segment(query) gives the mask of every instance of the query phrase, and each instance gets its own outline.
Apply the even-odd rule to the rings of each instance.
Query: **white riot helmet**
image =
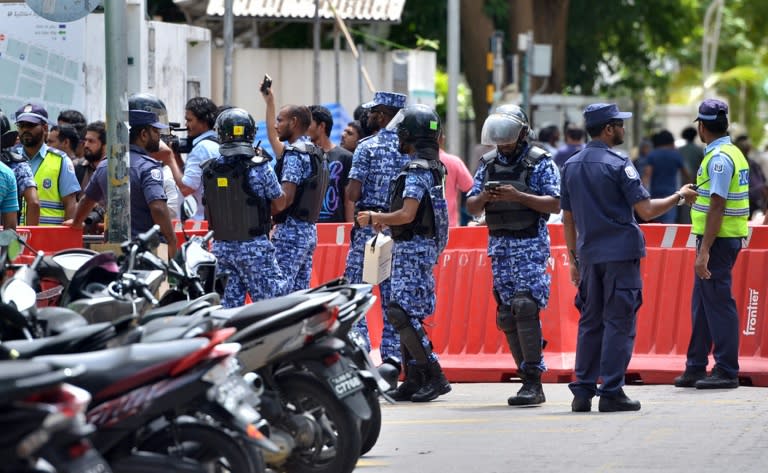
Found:
[[[511,114],[495,112],[488,116],[483,125],[481,136],[481,144],[486,145],[496,146],[516,144],[522,139],[527,137],[529,129],[528,123]]]

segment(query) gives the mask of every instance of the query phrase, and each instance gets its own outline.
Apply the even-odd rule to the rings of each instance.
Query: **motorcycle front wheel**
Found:
[[[313,446],[293,452],[286,463],[285,471],[293,473],[350,473],[354,469],[361,450],[361,434],[355,417],[333,393],[330,389],[311,376],[295,374],[279,378],[277,382],[280,390],[284,408],[293,414],[308,415],[313,418],[319,429]]]
[[[204,467],[206,472],[215,473],[266,473],[266,468],[263,457],[257,448],[245,445],[234,437],[215,427],[197,423],[175,423],[167,426],[145,439],[139,447],[140,450],[176,457],[194,460]]]

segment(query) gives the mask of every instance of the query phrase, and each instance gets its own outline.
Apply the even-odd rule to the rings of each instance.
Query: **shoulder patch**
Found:
[[[72,173],[76,172],[75,171],[74,165],[72,161],[71,160],[67,160],[67,169]]]
[[[629,164],[625,166],[624,171],[628,178],[633,180],[638,178],[639,176],[636,169],[633,164]]]
[[[155,180],[162,181],[162,173],[161,169],[157,168],[153,168],[150,172],[151,177]]]
[[[713,168],[712,168],[714,173],[723,173],[724,171],[724,165],[722,162],[718,162],[713,164]]]

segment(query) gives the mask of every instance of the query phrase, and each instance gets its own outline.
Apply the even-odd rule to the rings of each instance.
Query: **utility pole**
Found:
[[[315,0],[314,22],[313,33],[314,66],[313,102],[315,104],[320,104],[321,71],[320,48],[320,32],[321,26],[319,14],[319,6],[320,0]]]
[[[106,117],[108,180],[107,208],[108,214],[108,243],[118,243],[130,239],[130,192],[128,142],[128,130],[126,126],[127,104],[127,56],[125,12],[127,0],[105,0],[104,8],[105,12],[106,86]]]
[[[232,76],[233,64],[234,38],[234,19],[233,6],[234,0],[225,0],[225,8],[223,28],[224,44],[224,71],[223,100],[224,104],[232,104],[232,96],[233,80]]]
[[[458,84],[460,80],[459,60],[460,48],[460,23],[459,0],[448,0],[447,23],[448,28],[447,32],[448,40],[448,90],[445,133],[447,137],[447,150],[456,155],[459,151],[459,125],[458,102]]]

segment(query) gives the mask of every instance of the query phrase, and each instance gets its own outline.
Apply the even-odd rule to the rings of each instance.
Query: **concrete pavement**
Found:
[[[598,413],[596,397],[592,413],[572,413],[570,409],[571,395],[566,384],[549,384],[544,386],[547,402],[540,407],[514,408],[506,405],[506,399],[521,386],[517,383],[455,384],[451,393],[427,404],[401,403],[394,405],[383,404],[383,426],[380,439],[371,452],[360,460],[355,471],[363,473],[396,472],[444,473],[573,472],[768,472],[768,388],[745,387],[731,390],[704,391],[661,385],[624,387],[628,397],[642,401],[642,411],[625,413]]]

